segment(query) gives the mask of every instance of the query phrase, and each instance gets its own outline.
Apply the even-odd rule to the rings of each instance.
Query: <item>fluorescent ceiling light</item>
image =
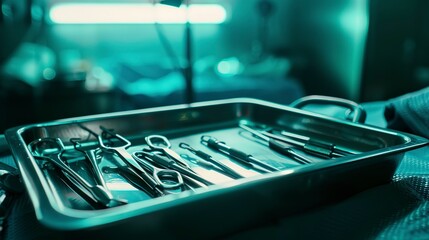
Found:
[[[53,5],[50,9],[49,16],[52,23],[61,24],[118,24],[149,23],[185,23],[188,16],[190,23],[221,23],[225,21],[226,17],[226,12],[223,6],[216,4],[191,4],[187,13],[185,5],[179,8],[158,4],[154,5],[152,4],[112,3],[65,3]]]

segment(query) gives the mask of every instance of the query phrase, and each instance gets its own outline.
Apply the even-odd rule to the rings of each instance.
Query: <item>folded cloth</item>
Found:
[[[384,111],[384,115],[386,119],[388,128],[394,129],[411,133],[415,134],[429,138],[429,87],[394,98],[388,101]]]

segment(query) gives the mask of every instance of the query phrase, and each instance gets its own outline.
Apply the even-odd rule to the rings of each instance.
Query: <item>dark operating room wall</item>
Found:
[[[290,36],[290,46],[296,52],[300,53],[305,61],[305,64],[301,72],[299,77],[303,82],[308,94],[321,94],[342,97],[357,101],[359,100],[361,73],[367,34],[368,16],[368,4],[366,0],[301,0],[299,1],[290,1],[288,13],[285,17]]]
[[[368,39],[362,81],[361,99],[364,101],[372,101],[389,99],[400,95],[420,89],[429,85],[429,1],[425,0],[394,0],[390,1],[378,0],[370,1],[370,21]]]
[[[10,57],[10,56],[18,46],[26,34],[28,30],[31,21],[30,14],[29,15],[30,10],[29,1],[0,0],[0,36],[1,40],[0,53],[0,65]]]

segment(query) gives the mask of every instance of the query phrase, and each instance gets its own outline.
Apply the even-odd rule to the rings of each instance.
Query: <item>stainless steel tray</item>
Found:
[[[370,187],[390,181],[402,157],[404,152],[424,146],[429,142],[425,139],[417,136],[341,120],[273,103],[252,99],[231,99],[220,101],[215,101],[90,116],[19,127],[7,130],[5,135],[22,176],[39,221],[53,232],[65,238],[103,238],[133,237],[188,238],[220,237],[300,211],[349,195]],[[190,155],[185,150],[178,148],[178,142],[185,142],[209,152],[216,158],[240,171],[247,178],[236,180],[229,179],[190,162],[194,170],[215,182],[214,186],[156,198],[151,198],[133,187],[117,176],[108,174],[103,175],[115,196],[127,199],[129,204],[106,209],[92,209],[75,193],[58,179],[55,172],[43,170],[27,148],[29,143],[39,138],[48,137],[61,138],[68,146],[70,138],[80,137],[85,140],[89,134],[77,124],[79,123],[97,132],[100,125],[109,128],[131,140],[133,144],[129,151],[142,148],[145,144],[143,138],[150,134],[161,134],[169,137],[176,152]],[[303,165],[273,152],[259,142],[255,142],[250,135],[241,132],[237,124],[244,120],[273,126],[335,144],[356,153],[352,155],[328,160],[313,158],[315,164]],[[200,135],[211,135],[255,156],[281,169],[277,172],[262,174],[240,167],[232,160],[201,145]],[[78,161],[70,165],[85,176],[85,165]]]

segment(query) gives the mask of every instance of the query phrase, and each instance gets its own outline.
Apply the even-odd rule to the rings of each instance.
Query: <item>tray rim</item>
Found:
[[[309,115],[328,120],[347,124],[400,136],[409,139],[406,143],[396,146],[389,147],[391,152],[388,154],[394,154],[418,148],[429,144],[429,140],[419,136],[374,126],[355,123],[312,112],[262,100],[249,98],[234,98],[228,99],[167,106],[99,114],[69,118],[46,122],[15,127],[6,130],[5,136],[22,176],[27,190],[39,221],[52,228],[60,230],[78,230],[98,226],[164,209],[169,207],[200,200],[215,195],[222,194],[228,191],[234,191],[238,188],[243,188],[258,182],[280,177],[286,177],[292,174],[303,174],[315,171],[343,165],[369,158],[385,155],[380,149],[371,151],[364,156],[341,157],[341,162],[324,162],[309,166],[299,166],[278,172],[232,181],[226,184],[211,186],[208,190],[202,189],[197,189],[196,193],[184,193],[177,195],[169,195],[162,198],[151,199],[119,207],[125,210],[120,213],[114,208],[95,211],[103,214],[93,214],[94,211],[72,209],[72,211],[55,205],[54,197],[47,191],[40,192],[40,188],[45,189],[49,188],[44,178],[40,179],[43,174],[37,164],[31,158],[21,134],[25,131],[32,128],[64,125],[79,121],[103,119],[129,115],[186,109],[225,104],[256,104],[288,111],[292,111],[302,114]],[[36,174],[38,182],[34,183],[32,175]],[[41,207],[46,205],[45,201],[49,201],[49,208]],[[24,162],[23,158],[29,160]]]

